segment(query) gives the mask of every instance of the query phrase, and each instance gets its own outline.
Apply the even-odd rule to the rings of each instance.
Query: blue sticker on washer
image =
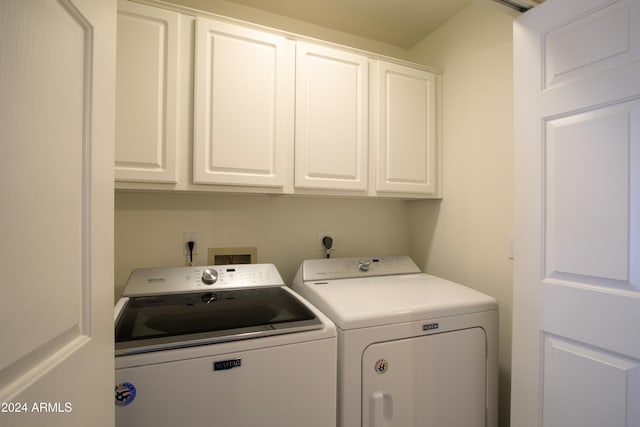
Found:
[[[115,404],[119,406],[126,406],[133,402],[136,396],[136,389],[134,385],[130,383],[125,382],[115,386]]]

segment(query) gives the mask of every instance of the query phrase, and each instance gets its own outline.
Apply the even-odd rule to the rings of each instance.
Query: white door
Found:
[[[367,347],[362,356],[362,427],[455,427],[486,427],[487,395],[487,336],[481,327],[374,344]]]
[[[511,426],[580,427],[640,426],[640,246],[640,0],[549,0],[515,20],[514,32],[515,62],[516,238]]]
[[[114,1],[70,0],[5,0],[0,3],[0,268],[0,426],[113,426],[113,156],[116,5]]]
[[[295,184],[295,188],[310,188],[367,191],[368,186],[368,105],[368,58],[362,55],[297,41],[296,48]]]

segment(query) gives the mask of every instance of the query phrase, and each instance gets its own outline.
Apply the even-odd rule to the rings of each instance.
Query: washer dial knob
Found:
[[[362,272],[368,272],[370,267],[371,261],[367,261],[359,260],[357,263],[357,269]]]
[[[201,279],[204,285],[212,285],[216,282],[218,278],[218,271],[212,268],[206,268],[203,273]]]

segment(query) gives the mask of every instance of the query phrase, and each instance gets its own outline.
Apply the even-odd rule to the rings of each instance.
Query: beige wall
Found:
[[[135,193],[117,192],[116,196],[115,225],[115,279],[115,295],[118,299],[131,270],[138,267],[186,265],[181,250],[183,231],[196,231],[201,249],[194,262],[201,265],[207,262],[205,249],[209,247],[258,246],[258,262],[274,262],[286,280],[291,281],[302,259],[321,256],[316,243],[318,231],[336,232],[336,256],[407,254],[410,249],[404,202],[398,200],[340,199],[323,199],[284,197],[187,194]],[[287,32],[320,39],[385,55],[406,59],[408,52],[403,49],[223,0],[171,0],[167,2],[273,28]],[[192,138],[187,123],[184,138]]]
[[[115,297],[119,298],[131,270],[140,267],[167,266],[185,266],[186,259],[182,252],[183,232],[196,232],[200,249],[193,262],[197,265],[207,264],[206,248],[257,246],[259,263],[275,263],[286,282],[290,282],[303,259],[323,257],[322,252],[318,250],[318,232],[335,232],[335,256],[388,255],[409,254],[409,234],[406,222],[406,208],[404,202],[398,200],[309,198],[273,196],[239,196],[225,195],[142,193],[123,192],[115,195],[115,274],[116,282]]]
[[[233,4],[222,0],[177,0],[190,7],[208,6],[210,11],[302,34],[406,59],[444,69],[444,199],[440,201],[409,201],[387,200],[185,194],[117,193],[115,217],[116,245],[116,298],[120,294],[130,271],[136,267],[186,265],[181,249],[183,231],[196,231],[201,250],[194,262],[201,264],[207,262],[204,248],[226,246],[258,246],[258,262],[274,262],[286,281],[290,281],[302,259],[320,257],[316,242],[318,231],[336,232],[336,256],[408,254],[426,271],[476,288],[498,299],[501,312],[500,336],[501,406],[501,427],[508,427],[511,351],[512,264],[509,258],[509,236],[512,231],[512,18],[481,5],[471,5],[409,52]]]
[[[384,43],[323,27],[280,15],[224,0],[166,0],[166,2],[176,4],[188,8],[211,13],[275,29],[286,32],[355,48],[402,59],[406,59],[408,52],[404,49]]]
[[[408,203],[408,219],[411,229],[410,253],[416,262],[428,272],[468,285],[496,298],[500,306],[500,426],[509,426],[512,299],[512,262],[509,258],[510,235],[512,231],[513,178],[512,146],[513,142],[512,18],[480,5],[471,5],[411,50],[413,61],[441,67],[444,71],[444,129],[444,198],[440,201],[417,201]]]

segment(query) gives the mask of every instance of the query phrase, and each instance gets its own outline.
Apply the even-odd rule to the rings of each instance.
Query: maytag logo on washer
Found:
[[[241,359],[239,358],[237,359],[233,359],[215,362],[214,362],[213,366],[213,370],[216,371],[223,370],[227,370],[241,366]]]
[[[425,331],[434,330],[439,328],[439,323],[430,323],[432,324],[427,324],[423,325],[423,330]]]
[[[374,369],[377,374],[383,374],[388,370],[389,362],[385,359],[379,359],[375,364]]]

